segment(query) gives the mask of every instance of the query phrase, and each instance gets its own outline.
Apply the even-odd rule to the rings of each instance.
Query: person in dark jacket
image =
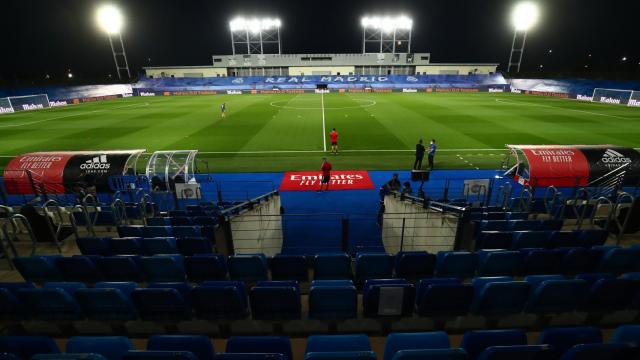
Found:
[[[415,170],[419,170],[421,167],[425,152],[425,148],[423,144],[423,140],[421,138],[416,145],[415,158],[415,160],[413,168]]]

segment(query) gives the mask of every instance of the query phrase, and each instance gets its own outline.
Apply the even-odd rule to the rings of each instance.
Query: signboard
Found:
[[[352,170],[350,171],[332,171],[329,186],[329,190],[352,190],[375,189],[367,171]],[[280,191],[314,191],[319,190],[322,177],[322,173],[319,171],[315,172],[286,172],[280,186]]]

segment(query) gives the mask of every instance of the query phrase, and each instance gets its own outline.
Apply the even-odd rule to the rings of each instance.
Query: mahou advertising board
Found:
[[[5,186],[8,194],[33,194],[35,185],[37,193],[44,190],[48,193],[57,194],[69,193],[77,191],[84,187],[92,187],[98,192],[109,192],[108,180],[110,176],[126,174],[126,167],[130,157],[140,155],[144,150],[129,150],[127,151],[76,152],[42,152],[23,154],[12,159],[5,168],[3,174]]]

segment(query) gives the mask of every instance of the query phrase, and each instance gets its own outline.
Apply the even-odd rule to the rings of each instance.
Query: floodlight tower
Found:
[[[523,2],[516,5],[513,10],[511,16],[512,25],[514,26],[514,35],[507,70],[508,73],[514,66],[519,73],[521,64],[528,31],[535,25],[539,17],[539,9],[537,4],[532,2]]]
[[[411,49],[412,19],[403,15],[393,17],[387,16],[366,16],[361,19],[361,25],[363,29],[363,37],[362,50],[363,54],[370,53],[410,53]]]
[[[274,53],[281,54],[281,50],[280,31],[281,23],[280,19],[262,18],[251,18],[237,17],[229,22],[231,36],[232,50],[233,54],[255,54]]]
[[[107,5],[100,6],[96,12],[96,20],[99,26],[108,36],[117,73],[119,79],[122,79],[121,71],[126,71],[127,78],[131,78],[131,76],[121,33],[124,21],[121,13],[116,6],[107,4]],[[114,36],[116,39],[116,46],[119,39],[119,48],[114,47]]]

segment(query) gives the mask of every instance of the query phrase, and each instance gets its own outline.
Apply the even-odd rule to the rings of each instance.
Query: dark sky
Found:
[[[231,54],[228,20],[237,14],[279,16],[283,23],[282,32],[283,52],[288,53],[361,52],[360,18],[365,14],[405,13],[414,19],[413,48],[415,52],[432,52],[432,62],[506,62],[513,34],[508,15],[515,1],[505,0],[286,0],[172,0],[114,0],[126,16],[126,25],[123,34],[132,70],[137,71],[151,59],[151,65],[210,65],[212,54]],[[43,77],[46,73],[56,78],[64,76],[66,69],[71,69],[78,78],[105,77],[114,70],[107,38],[98,29],[94,21],[94,10],[103,1],[81,0],[3,0],[0,26],[3,36],[0,60],[0,77],[6,80]],[[639,23],[640,0],[541,0],[542,13],[540,23],[529,35],[525,53],[524,70],[535,72],[542,63],[545,71],[578,71],[588,64],[595,71],[640,73]],[[620,60],[624,55],[629,59],[626,63]]]

